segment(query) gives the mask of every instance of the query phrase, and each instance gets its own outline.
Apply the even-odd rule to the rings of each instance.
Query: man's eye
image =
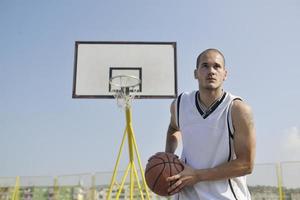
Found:
[[[219,65],[214,65],[214,68],[218,69],[222,67]]]

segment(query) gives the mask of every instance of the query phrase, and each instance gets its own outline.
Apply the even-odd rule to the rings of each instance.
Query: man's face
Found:
[[[194,72],[195,79],[197,79],[199,84],[200,89],[215,90],[221,87],[227,75],[227,71],[226,71],[224,62],[223,58],[218,52],[212,51],[208,51],[206,54],[202,55],[197,67]]]

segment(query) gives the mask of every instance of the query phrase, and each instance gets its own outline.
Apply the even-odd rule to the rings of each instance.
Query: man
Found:
[[[166,180],[176,182],[170,186],[168,191],[171,195],[180,192],[175,195],[175,199],[200,200],[221,200],[225,199],[240,200],[246,200],[251,199],[246,183],[245,175],[251,173],[253,168],[255,155],[255,130],[251,108],[239,97],[237,97],[223,90],[223,83],[226,79],[227,75],[227,71],[225,67],[225,60],[223,55],[218,49],[207,49],[198,56],[196,68],[193,75],[198,82],[199,90],[188,93],[184,93],[171,103],[171,120],[167,134],[166,145],[166,152],[174,153],[177,147],[178,141],[182,138],[182,160],[185,164],[184,171],[169,178]]]

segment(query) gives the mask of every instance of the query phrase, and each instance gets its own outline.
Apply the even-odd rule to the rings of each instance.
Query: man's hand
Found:
[[[198,180],[196,170],[189,166],[185,164],[184,165],[184,170],[178,174],[175,175],[167,178],[167,181],[172,182],[174,183],[169,187],[168,191],[170,195],[172,195],[180,191],[183,187],[187,186],[191,186],[198,182]]]

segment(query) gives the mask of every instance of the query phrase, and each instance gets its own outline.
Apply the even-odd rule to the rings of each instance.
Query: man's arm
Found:
[[[214,180],[224,179],[229,178],[241,176],[251,173],[253,169],[255,156],[255,148],[256,144],[254,123],[251,108],[247,104],[243,102],[238,100],[233,102],[232,111],[232,119],[234,130],[234,144],[236,159],[229,162],[221,165],[215,168],[204,170],[199,170],[198,176],[199,181]]]
[[[170,108],[171,118],[169,126],[167,131],[166,144],[165,148],[165,152],[172,153],[174,153],[177,147],[181,136],[180,133],[179,129],[176,123],[175,110],[175,101],[173,101]]]
[[[172,181],[177,180],[177,182],[170,187],[168,191],[172,191],[172,194],[177,192],[181,190],[184,186],[188,185],[192,185],[200,181],[209,181],[225,179],[246,175],[251,173],[253,168],[255,156],[256,141],[255,136],[255,131],[253,117],[251,109],[247,104],[241,101],[234,101],[231,112],[233,125],[235,130],[234,135],[234,144],[236,159],[220,165],[216,167],[208,169],[194,169],[187,165],[186,165],[184,170],[178,174],[168,178],[168,181]]]

